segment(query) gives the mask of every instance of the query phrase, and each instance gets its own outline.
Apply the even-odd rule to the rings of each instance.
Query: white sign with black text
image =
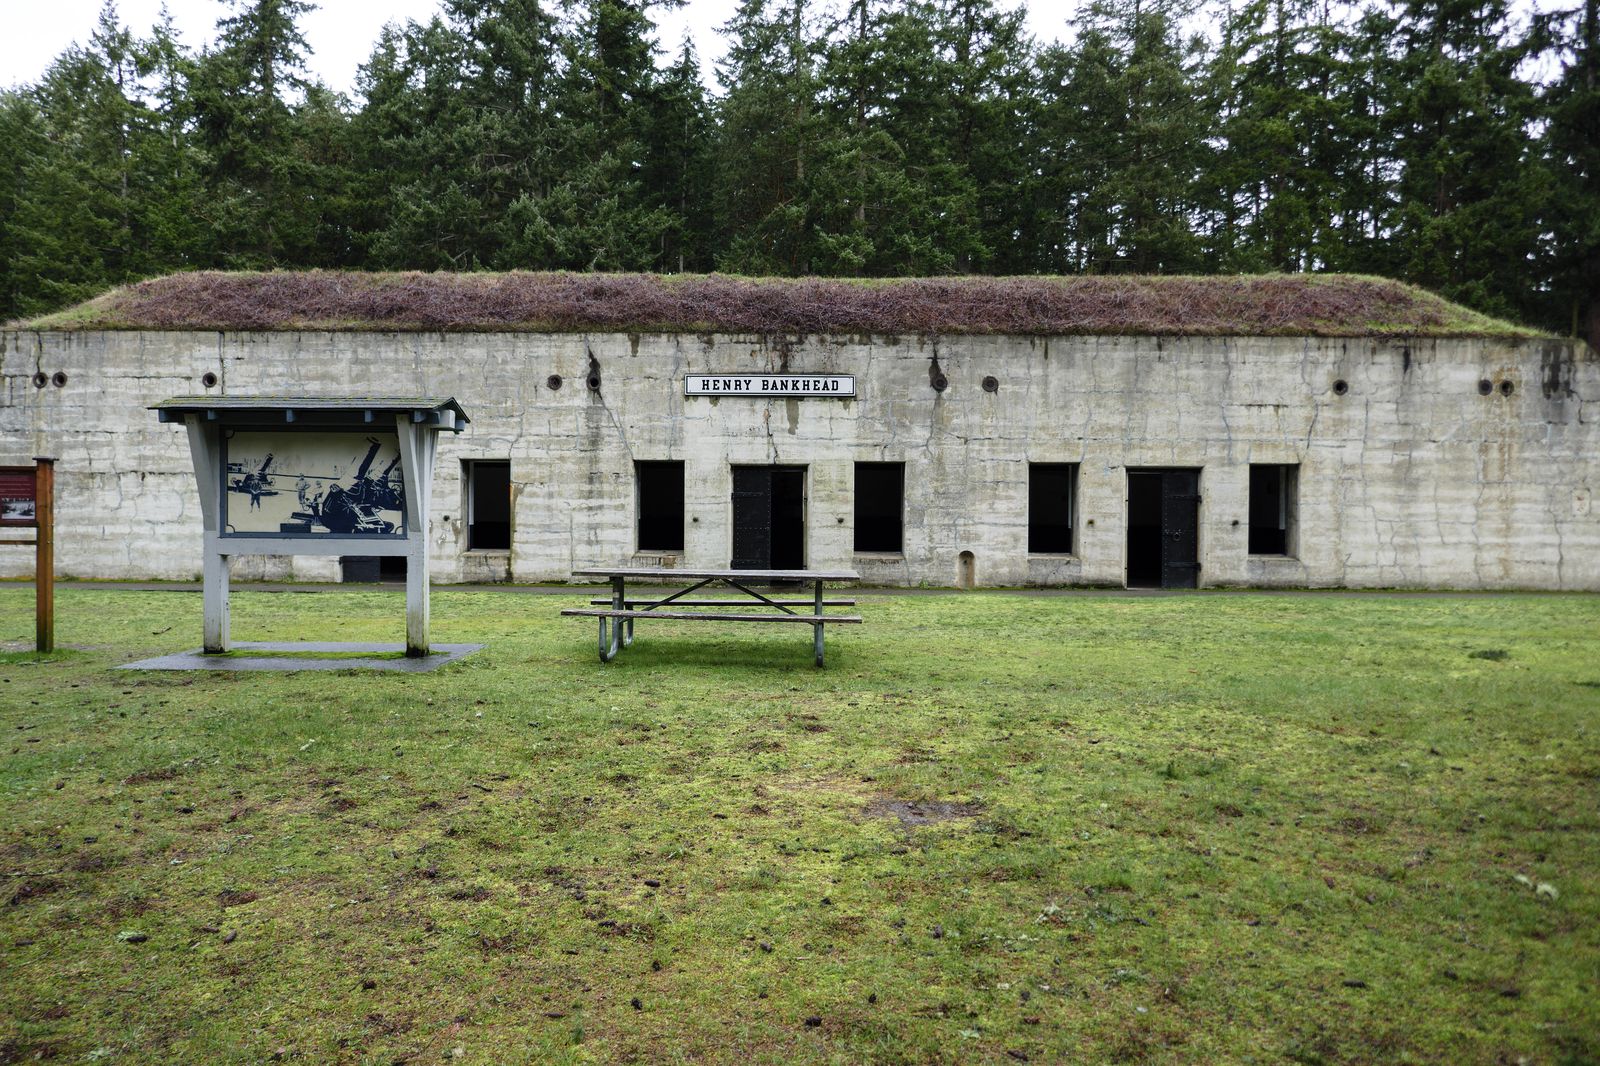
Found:
[[[741,374],[692,374],[685,377],[685,396],[716,396],[852,398],[856,395],[854,375],[824,374],[778,374],[745,373]]]

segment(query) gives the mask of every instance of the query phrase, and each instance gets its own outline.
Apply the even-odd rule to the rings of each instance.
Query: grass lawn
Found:
[[[436,591],[433,637],[490,647],[435,674],[117,674],[108,666],[198,644],[200,596],[65,586],[58,599],[60,655],[0,657],[0,1062],[709,1062],[1296,1062],[1585,1063],[1600,1059],[1600,597],[1223,595],[1159,598],[956,595],[864,599],[865,624],[832,635],[826,671],[812,668],[807,628],[640,623],[636,645],[602,667],[591,625],[555,613],[586,598]],[[400,640],[400,592],[239,593],[233,597],[236,639]],[[31,591],[0,586],[0,641],[31,639]]]

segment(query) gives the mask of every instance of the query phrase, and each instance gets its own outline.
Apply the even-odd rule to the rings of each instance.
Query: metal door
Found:
[[[772,468],[760,466],[734,466],[733,471],[733,532],[731,569],[770,569],[772,546]]]
[[[1173,470],[1162,473],[1162,588],[1196,588],[1199,582],[1198,541],[1199,472],[1194,470]]]

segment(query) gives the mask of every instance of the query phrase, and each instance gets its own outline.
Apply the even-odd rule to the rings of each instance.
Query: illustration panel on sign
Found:
[[[227,434],[225,446],[224,536],[404,536],[405,499],[397,435],[377,433],[266,431],[237,431]]]
[[[36,524],[36,493],[35,470],[30,467],[0,468],[0,525],[29,526]]]

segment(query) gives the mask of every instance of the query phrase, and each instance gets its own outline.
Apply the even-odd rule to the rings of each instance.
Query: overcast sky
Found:
[[[439,9],[439,0],[321,0],[318,9],[304,19],[301,27],[313,53],[308,63],[313,74],[338,91],[352,92],[358,65],[365,62],[385,21],[425,20]],[[103,0],[0,0],[0,86],[33,82],[70,43],[87,41]],[[713,61],[723,55],[723,41],[716,31],[735,11],[738,0],[691,0],[676,11],[656,11],[660,43],[674,56],[685,33],[689,33],[709,76]],[[222,0],[166,0],[183,42],[195,49],[213,39],[217,20],[229,10]],[[1036,36],[1059,39],[1075,0],[1028,0],[1030,29]],[[157,21],[162,0],[119,0],[118,9],[124,23],[142,35]]]
[[[303,19],[302,30],[313,52],[308,61],[311,72],[335,90],[353,94],[357,67],[367,59],[385,21],[425,20],[439,10],[440,0],[320,0],[317,9]],[[88,40],[103,0],[0,0],[0,86],[33,82],[69,44]],[[735,11],[739,0],[689,0],[678,11],[657,10],[658,40],[669,57],[675,55],[686,32],[692,39],[709,82],[714,76],[714,62],[724,54],[724,42],[717,31]],[[224,0],[165,0],[184,43],[196,49],[214,39],[216,21],[230,10]],[[1028,30],[1043,40],[1065,40],[1067,21],[1079,5],[1079,0],[1008,0],[1027,9]],[[118,9],[124,23],[143,36],[157,21],[163,0],[119,0]],[[1562,0],[1511,0],[1514,13],[1556,8]]]

